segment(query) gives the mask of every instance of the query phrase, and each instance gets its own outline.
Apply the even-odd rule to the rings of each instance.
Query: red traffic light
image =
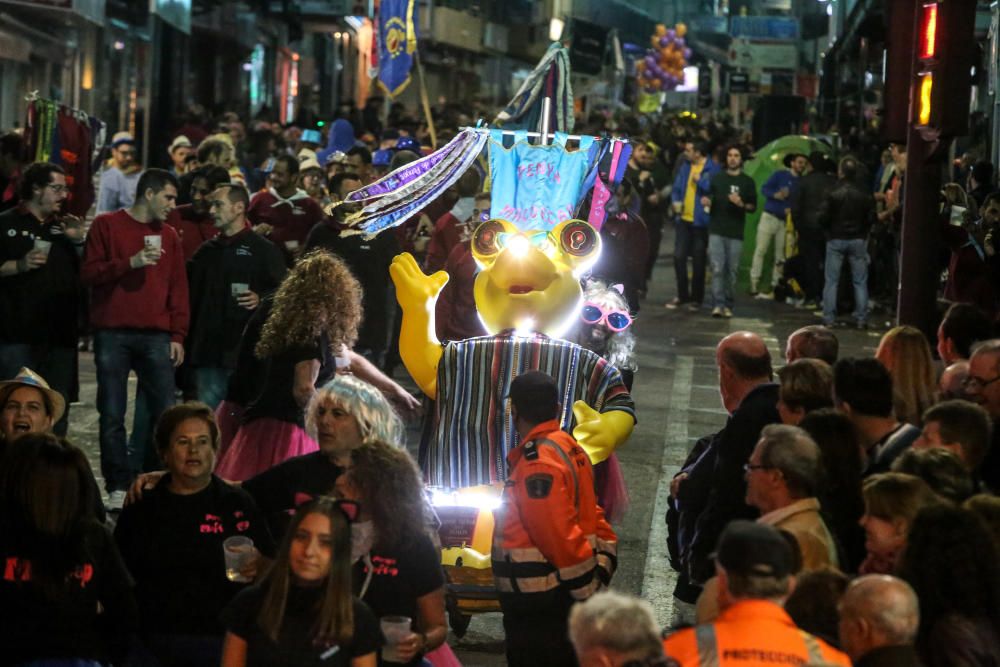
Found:
[[[938,2],[926,3],[922,5],[920,21],[920,28],[918,36],[918,57],[922,60],[935,58],[936,54],[936,42],[938,23]]]

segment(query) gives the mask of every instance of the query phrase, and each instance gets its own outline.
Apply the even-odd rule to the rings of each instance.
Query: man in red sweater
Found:
[[[155,420],[174,400],[174,367],[182,363],[184,354],[183,341],[189,326],[188,286],[181,242],[176,230],[165,222],[177,203],[177,179],[165,170],[149,169],[139,178],[134,206],[98,216],[94,221],[87,240],[81,274],[82,282],[92,288],[90,319],[93,326],[98,389],[99,434],[102,472],[110,498],[108,504],[109,510],[120,510],[131,479],[143,467],[146,451],[129,451],[126,443],[125,422],[128,374],[134,370],[145,395],[151,419]]]
[[[285,154],[277,157],[270,175],[271,187],[254,195],[247,216],[255,231],[265,236],[286,253],[290,260],[300,252],[311,229],[326,217],[319,204],[297,186],[299,165],[296,157]]]

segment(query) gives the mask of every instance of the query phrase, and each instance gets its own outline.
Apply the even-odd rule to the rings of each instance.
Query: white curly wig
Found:
[[[599,354],[619,370],[636,371],[638,367],[634,350],[636,341],[631,326],[620,332],[612,332],[603,350],[594,349],[592,338],[586,334],[591,326],[579,319],[568,337],[574,342]],[[628,303],[617,285],[610,285],[600,280],[588,280],[584,288],[583,301],[597,304],[608,310],[618,310],[631,313]]]

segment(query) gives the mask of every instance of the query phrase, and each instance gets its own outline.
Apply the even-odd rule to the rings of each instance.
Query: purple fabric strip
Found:
[[[460,133],[449,143],[437,151],[386,175],[381,179],[370,185],[359,189],[347,195],[346,201],[353,202],[358,202],[388,194],[414,181],[432,169],[462,145],[474,140],[475,131],[467,130]]]

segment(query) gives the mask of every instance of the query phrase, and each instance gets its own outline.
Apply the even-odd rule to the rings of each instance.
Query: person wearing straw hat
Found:
[[[24,435],[42,433],[51,433],[54,425],[60,421],[66,413],[66,401],[60,393],[51,388],[44,378],[25,366],[12,379],[0,381],[0,469],[4,464],[4,459],[13,443]],[[90,470],[88,483],[93,501],[92,510],[95,518],[100,522],[104,522],[106,514],[97,483]]]
[[[137,161],[137,151],[135,139],[130,133],[122,131],[113,135],[111,146],[111,156],[110,166],[101,174],[97,204],[97,215],[132,206],[135,200],[136,188],[141,172],[141,166]]]
[[[323,168],[315,157],[315,153],[310,157],[305,149],[299,152],[299,185],[307,194],[321,206],[325,207],[331,203],[331,199],[325,184],[325,176]],[[302,154],[306,154],[304,160]]]
[[[13,379],[0,381],[0,452],[22,435],[30,433],[42,433],[51,432],[53,426],[66,412],[66,401],[60,393],[52,389],[44,379],[29,368],[23,367]]]
[[[168,152],[172,162],[169,172],[178,177],[182,175],[188,171],[188,157],[194,153],[194,148],[190,140],[185,135],[177,135],[173,140],[168,148]]]

